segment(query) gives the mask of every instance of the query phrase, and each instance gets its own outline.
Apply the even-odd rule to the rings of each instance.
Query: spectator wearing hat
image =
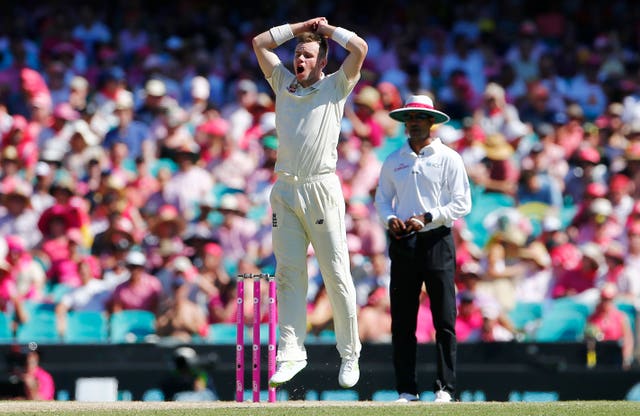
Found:
[[[611,202],[607,199],[603,198],[596,198],[590,203],[588,214],[584,223],[577,227],[572,227],[567,230],[573,241],[579,244],[590,242],[596,243],[604,251],[608,245],[612,241],[619,238],[623,230],[623,224],[618,223],[616,219],[613,215],[613,210]]]
[[[378,122],[383,128],[385,138],[383,142],[391,141],[399,147],[404,131],[402,124],[388,116],[389,112],[401,108],[403,104],[402,97],[398,88],[392,83],[387,81],[383,81],[378,83],[376,87],[380,95],[380,100],[381,108],[376,112],[375,117]]]
[[[173,205],[178,209],[181,214],[187,221],[191,221],[195,216],[195,209],[204,198],[213,191],[213,178],[209,172],[195,163],[197,161],[200,149],[194,142],[177,149],[176,155],[176,162],[178,166],[178,171],[172,176],[168,180],[162,189],[163,196],[166,203]]]
[[[439,89],[438,94],[443,110],[447,112],[454,120],[461,120],[467,117],[471,117],[481,104],[479,95],[477,91],[472,85],[469,77],[465,71],[461,69],[456,69],[451,72],[446,80],[447,82]]]
[[[576,266],[568,269],[571,263],[565,265],[566,269],[560,273],[554,275],[554,282],[551,289],[551,297],[555,299],[570,296],[574,297],[578,295],[583,295],[588,299],[589,291],[595,288],[602,280],[604,269],[604,257],[602,253],[602,249],[595,243],[586,243],[576,247],[580,250],[577,254],[578,261]]]
[[[224,119],[228,120],[230,124],[229,137],[234,143],[238,144],[249,128],[254,124],[255,112],[258,106],[258,89],[256,83],[249,79],[245,78],[237,81],[235,85],[234,93],[232,101],[222,107],[221,114]]]
[[[606,271],[603,280],[603,284],[608,282],[615,284],[619,289],[621,282],[621,277],[624,272],[625,267],[624,266],[627,253],[627,249],[621,242],[614,240],[609,244],[604,252],[604,257],[606,265]]]
[[[611,201],[612,207],[612,214],[620,225],[626,224],[629,215],[633,209],[634,199],[632,195],[634,192],[634,185],[629,177],[622,173],[616,173],[609,178],[607,198]]]
[[[586,145],[577,150],[570,161],[570,169],[565,178],[565,194],[571,197],[574,203],[578,203],[583,199],[585,190],[588,184],[592,182],[597,182],[606,183],[605,177],[606,169],[601,163],[601,157],[597,148]]]
[[[108,66],[100,72],[97,83],[95,93],[91,96],[88,107],[92,109],[93,114],[88,121],[91,127],[99,137],[104,137],[109,130],[118,123],[117,117],[113,114],[121,91],[126,90],[126,79],[124,70],[117,66]]]
[[[587,320],[587,335],[592,336],[598,341],[616,341],[621,344],[622,352],[622,368],[627,371],[633,362],[634,358],[634,336],[628,316],[616,306],[615,301],[619,292],[614,284],[610,283],[606,283],[600,291],[600,296],[594,310],[589,316]]]
[[[224,152],[226,147],[226,139],[229,129],[229,122],[223,118],[218,116],[206,120],[197,126],[195,133],[195,142],[201,147],[200,160],[207,165],[213,162],[213,160],[220,158]]]
[[[484,146],[486,156],[482,163],[484,168],[470,172],[470,179],[478,185],[484,188],[485,192],[496,192],[511,196],[515,196],[519,175],[519,171],[513,160],[514,150],[503,135],[498,133],[487,136]]]
[[[24,299],[39,302],[44,300],[45,292],[46,276],[45,271],[40,263],[35,260],[25,242],[20,236],[7,234],[5,238],[8,250],[6,260],[9,264],[11,268],[11,277],[15,281],[18,294]]]
[[[147,263],[146,257],[139,251],[132,250],[127,253],[125,260],[125,264],[129,274],[129,278],[115,288],[112,296],[109,302],[109,309],[111,313],[118,312],[122,310],[146,310],[157,314],[162,290],[162,284],[156,277],[146,272],[145,268]]]
[[[483,93],[482,102],[475,110],[473,114],[474,121],[482,128],[486,135],[502,134],[506,134],[506,128],[511,122],[520,122],[520,117],[518,109],[512,104],[507,102],[506,95],[504,88],[497,83],[491,82],[486,85]]]
[[[497,220],[497,225],[491,235],[486,247],[486,259],[487,263],[486,272],[487,286],[490,288],[504,310],[509,311],[515,306],[516,298],[516,284],[523,279],[527,271],[527,267],[522,260],[521,249],[526,246],[530,231],[530,225],[525,218],[518,215],[511,217],[507,214],[501,215]],[[494,227],[488,227],[489,231]]]
[[[197,126],[206,121],[205,115],[204,115],[209,106],[210,89],[211,90],[209,81],[206,77],[199,75],[192,77],[188,84],[188,93],[183,95],[187,98],[181,104],[187,113],[189,124]]]
[[[175,160],[175,156],[179,149],[195,144],[193,135],[191,131],[191,126],[188,125],[188,115],[185,110],[176,104],[167,107],[163,113],[150,125],[151,137],[151,141],[155,144],[157,157],[161,159],[170,159]]]
[[[584,145],[583,141],[585,133],[583,125],[584,123],[584,113],[581,107],[574,103],[568,105],[563,118],[556,126],[556,142],[563,147],[566,157],[570,159],[577,155],[576,152]]]
[[[139,157],[145,157],[149,160],[153,160],[150,156],[155,156],[152,152],[154,148],[150,140],[149,124],[134,118],[134,101],[132,93],[127,90],[120,90],[115,99],[114,114],[117,120],[116,124],[112,128],[106,132],[102,145],[104,149],[110,149],[115,142],[120,142],[125,143],[128,149],[128,154],[130,158],[135,159]]]
[[[202,264],[199,269],[201,278],[198,282],[199,289],[207,296],[208,302],[207,306],[209,323],[215,323],[232,322],[234,318],[233,312],[235,312],[235,292],[233,282],[228,273],[223,260],[224,255],[222,247],[218,244],[214,242],[210,242],[203,245],[202,259]]]
[[[177,341],[188,343],[193,341],[193,337],[199,335],[205,335],[208,328],[207,316],[198,304],[189,299],[190,283],[182,277],[178,277],[171,284],[172,293],[160,306],[158,315],[156,321],[156,334],[161,337],[168,337]]]
[[[380,94],[376,88],[370,85],[366,85],[360,89],[353,99],[353,107],[345,106],[345,116],[349,121],[353,128],[353,134],[352,139],[356,140],[361,143],[368,142],[369,146],[375,148],[379,147],[382,143],[384,132],[382,127],[377,121],[375,114],[381,107]]]
[[[458,307],[455,326],[456,336],[461,343],[479,340],[481,327],[483,323],[482,310],[475,302],[475,297],[473,293],[469,291],[462,291],[458,296]]]
[[[211,153],[211,158],[205,167],[212,175],[216,183],[222,184],[229,188],[236,189],[245,189],[246,185],[247,177],[256,169],[258,162],[252,154],[240,148],[239,143],[233,140],[231,134],[232,127],[230,123],[228,132],[224,137],[219,140],[220,147],[215,154]]]
[[[72,175],[77,178],[83,178],[87,176],[87,169],[88,165],[91,160],[104,160],[106,156],[104,150],[100,145],[100,139],[90,128],[86,121],[80,119],[73,122],[71,136],[69,140],[69,150],[63,160],[63,167]]]
[[[34,247],[41,241],[42,235],[35,226],[39,218],[39,214],[32,207],[30,201],[32,194],[31,186],[23,181],[15,180],[5,182],[0,188],[0,234],[5,236],[14,235],[22,239],[29,250]]]
[[[37,163],[39,150],[35,139],[34,132],[29,123],[23,116],[17,114],[12,116],[11,120],[11,124],[7,131],[2,134],[0,144],[0,148],[2,151],[2,161],[13,161],[12,168],[4,165],[2,175],[5,176],[10,176],[12,171],[19,169],[27,181],[31,180],[34,175],[35,164]]]
[[[80,115],[68,102],[61,102],[54,107],[49,124],[42,129],[37,139],[38,147],[43,151],[49,149],[65,154],[70,150],[70,139],[74,129],[73,123],[80,119]]]
[[[540,240],[535,240],[522,247],[519,251],[521,262],[524,267],[524,272],[521,276],[515,283],[515,296],[516,302],[529,303],[540,303],[549,298],[550,290],[553,279],[551,257],[547,248]]]
[[[143,238],[142,244],[144,251],[149,259],[151,264],[156,265],[160,263],[160,258],[163,257],[161,252],[169,250],[173,254],[180,254],[184,245],[181,237],[186,227],[186,222],[174,205],[166,204],[160,207],[155,216],[151,217],[147,222],[149,225],[148,232]]]
[[[256,241],[254,239],[258,229],[256,223],[246,217],[247,209],[247,203],[246,196],[240,193],[226,193],[221,198],[217,209],[224,216],[221,224],[213,230],[212,236],[214,241],[218,241],[225,255],[225,261],[229,264],[235,264],[243,258],[256,261],[258,258]]]
[[[122,256],[122,253],[126,253],[135,243],[133,222],[122,215],[121,211],[114,211],[108,213],[107,217],[108,223],[103,232],[97,232],[91,246],[90,253],[95,256],[101,259],[101,264],[104,269],[109,269],[113,267]]]

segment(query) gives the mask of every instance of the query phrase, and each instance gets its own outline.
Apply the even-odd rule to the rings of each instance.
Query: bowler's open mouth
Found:
[[[299,74],[303,72],[304,71],[304,67],[302,66],[297,66],[296,69],[296,73]]]

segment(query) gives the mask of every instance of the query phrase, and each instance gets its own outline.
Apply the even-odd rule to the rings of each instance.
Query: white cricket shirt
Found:
[[[386,227],[390,218],[396,217],[404,221],[414,215],[420,215],[430,211],[433,217],[432,222],[426,225],[424,231],[443,226],[451,227],[454,221],[468,214],[471,209],[471,197],[468,176],[461,156],[454,150],[443,144],[439,138],[435,138],[417,154],[412,150],[407,141],[402,147],[389,155],[383,164],[375,197],[375,206],[382,221]]]
[[[276,129],[279,142],[277,162],[275,168],[276,173],[284,173],[302,178],[335,172],[337,160],[337,146],[346,98],[353,89],[359,78],[349,82],[341,66],[337,72],[326,76],[311,86],[304,88],[298,84],[294,75],[281,63],[273,69],[271,77],[267,79],[275,94],[276,112]]]

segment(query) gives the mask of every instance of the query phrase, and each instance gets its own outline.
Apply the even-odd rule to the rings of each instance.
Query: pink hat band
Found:
[[[435,109],[434,107],[429,105],[415,102],[411,103],[409,103],[404,107],[407,108],[421,108],[428,109],[432,110]]]

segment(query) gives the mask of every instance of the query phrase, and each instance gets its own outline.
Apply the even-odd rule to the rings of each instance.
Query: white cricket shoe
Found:
[[[419,400],[419,397],[416,393],[416,395],[409,393],[401,393],[396,401],[397,403],[401,403],[414,402]]]
[[[342,360],[339,375],[339,385],[344,388],[350,388],[354,386],[358,382],[360,375],[359,367],[358,358],[346,358]]]
[[[276,387],[291,380],[295,375],[305,368],[307,364],[307,360],[300,360],[296,361],[282,361],[277,364],[277,369],[268,382],[271,387]]]
[[[435,393],[435,397],[434,402],[439,403],[445,403],[452,402],[453,400],[451,396],[447,391],[443,390],[440,390]]]

